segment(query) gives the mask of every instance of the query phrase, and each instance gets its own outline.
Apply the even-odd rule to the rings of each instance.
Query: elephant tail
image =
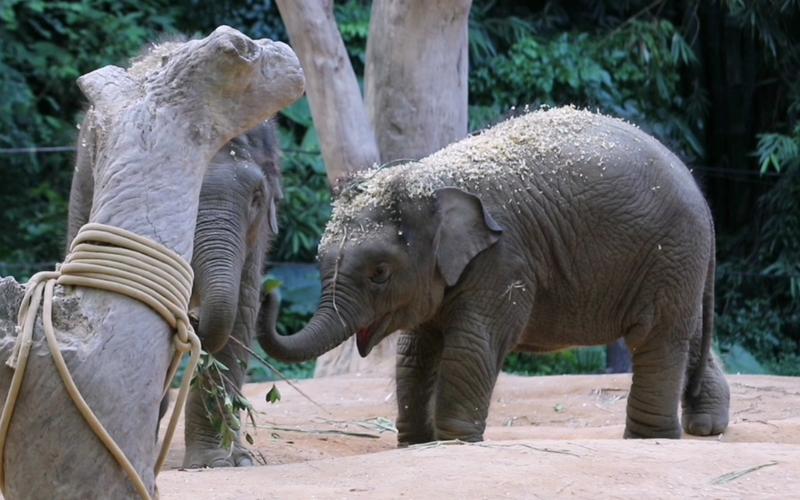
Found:
[[[698,397],[702,388],[703,372],[711,356],[714,326],[715,307],[715,281],[716,253],[713,221],[711,222],[711,247],[707,273],[705,281],[702,302],[702,323],[701,350],[699,363],[695,366],[691,381],[691,396]]]

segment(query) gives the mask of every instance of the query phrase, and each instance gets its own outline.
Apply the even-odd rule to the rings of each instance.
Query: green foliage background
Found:
[[[800,3],[793,0],[730,0],[711,2],[578,0],[518,2],[499,0],[474,0],[470,24],[470,128],[475,131],[529,107],[572,103],[626,118],[659,138],[692,166],[708,196],[718,224],[717,339],[730,369],[800,375],[800,127],[797,120],[800,108]],[[273,2],[257,0],[172,0],[78,0],[74,1],[2,0],[0,12],[0,149],[71,145],[84,101],[74,83],[76,76],[106,64],[123,65],[147,43],[178,32],[203,35],[219,24],[229,24],[254,37],[287,38]],[[61,258],[72,157],[69,153],[41,154],[0,154],[0,274],[23,278]],[[305,99],[280,114],[285,201],[281,211],[281,233],[271,257],[276,261],[313,262],[317,243],[330,212],[330,198],[318,140]],[[527,373],[595,372],[604,370],[603,350],[594,349],[540,357],[510,356],[506,368]],[[351,0],[336,3],[335,14],[357,75],[363,73],[369,18],[369,1]],[[280,328],[291,332],[307,318],[309,305],[287,303]]]
[[[174,10],[170,2],[147,0],[96,1],[90,0],[68,2],[35,0],[4,0],[0,6],[0,148],[73,145],[76,135],[76,124],[84,101],[75,83],[77,77],[103,65],[124,63],[159,33],[174,31]],[[0,155],[0,263],[0,275],[24,276],[39,268],[38,263],[59,260],[64,245],[66,204],[72,170],[70,156],[63,154],[39,155]]]

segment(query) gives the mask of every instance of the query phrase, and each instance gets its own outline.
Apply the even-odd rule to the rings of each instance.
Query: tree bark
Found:
[[[89,221],[114,225],[157,241],[190,261],[201,181],[211,158],[228,140],[259,124],[301,95],[304,76],[295,55],[286,45],[263,40],[255,42],[229,27],[221,27],[205,39],[187,42],[139,71],[108,66],[80,78],[79,85],[93,105],[90,112],[97,134],[94,201]],[[137,300],[94,289],[58,286],[53,303],[53,321],[64,358],[82,395],[138,472],[152,495],[155,491],[156,436],[159,409],[168,366],[173,353],[172,333],[162,317]],[[5,454],[6,498],[130,498],[136,496],[127,477],[79,415],[56,373],[38,318],[25,377],[7,439]],[[0,361],[5,362],[15,342],[16,311],[24,289],[12,279],[0,280]],[[7,397],[12,371],[0,365],[0,397]]]
[[[380,150],[380,160],[385,163],[403,159],[419,159],[465,137],[468,131],[468,23],[471,0],[443,0],[435,2],[423,0],[375,0],[372,7],[365,73],[366,105]],[[373,349],[368,358],[359,357],[354,336],[319,358],[314,376],[322,376],[349,373],[393,373],[398,334],[393,334]]]
[[[387,162],[405,158],[416,159],[426,156],[467,135],[468,119],[468,22],[471,0],[374,0],[367,46],[365,77],[365,98],[370,120],[374,127],[382,161]]]
[[[380,160],[374,133],[369,123],[357,80],[334,18],[332,0],[277,0],[277,4],[288,33],[292,46],[297,53],[307,77],[307,93],[313,120],[317,130],[330,184],[335,187],[338,180],[357,170],[368,168]]]

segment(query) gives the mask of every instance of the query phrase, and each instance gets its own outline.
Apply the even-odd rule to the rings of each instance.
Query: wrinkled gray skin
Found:
[[[709,208],[687,168],[657,141],[624,122],[567,108],[528,115],[532,132],[507,131],[502,124],[475,138],[469,138],[421,161],[366,174],[339,197],[319,253],[323,293],[317,313],[303,330],[291,336],[278,336],[266,321],[259,331],[260,341],[270,354],[286,361],[302,361],[318,356],[355,334],[362,357],[387,334],[400,329],[410,332],[399,339],[397,364],[398,432],[399,445],[451,439],[482,441],[493,388],[505,357],[510,351],[549,352],[573,346],[607,344],[623,336],[633,352],[633,381],[628,399],[625,438],[680,438],[679,401],[683,404],[682,429],[696,435],[720,434],[728,424],[729,385],[710,354],[714,298],[714,230]],[[386,194],[377,204],[364,204],[365,187],[380,185]],[[420,178],[432,188],[422,195],[409,194]]]
[[[228,340],[232,337],[248,347],[252,342],[259,305],[259,292],[264,262],[272,238],[277,232],[277,205],[281,198],[279,162],[274,122],[266,123],[234,139],[219,151],[210,164],[204,177],[200,196],[192,262],[195,278],[189,313],[204,348],[229,368],[226,381],[227,391],[232,394],[242,389],[249,354],[236,342]],[[198,387],[193,387],[186,408],[184,467],[252,466],[252,456],[237,438],[231,451],[224,449],[205,408],[216,409],[216,403],[204,400],[204,392]],[[91,174],[92,159],[79,153],[70,199],[68,242],[88,219],[91,208],[93,182]],[[279,299],[274,293],[261,298],[266,322],[276,322]],[[166,409],[166,398],[161,409],[162,416]]]

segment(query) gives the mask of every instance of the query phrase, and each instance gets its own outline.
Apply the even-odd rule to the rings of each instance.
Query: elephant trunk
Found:
[[[270,317],[270,311],[262,309],[259,314],[258,340],[262,348],[271,356],[283,362],[299,362],[311,360],[338,346],[353,334],[353,329],[347,326],[346,315],[342,315],[343,311],[341,306],[336,310],[328,305],[330,302],[323,299],[322,303],[317,311],[304,328],[295,334],[286,336],[279,335],[274,327],[274,322]]]
[[[211,286],[212,290],[207,293],[202,306],[199,321],[199,334],[204,350],[211,353],[215,353],[221,350],[225,345],[232,332],[236,318],[236,313],[238,305],[238,287],[222,286],[215,287]]]
[[[218,234],[204,237],[202,231],[198,231],[198,237],[195,248],[195,289],[201,299],[198,332],[204,350],[211,353],[219,352],[226,344],[233,330],[237,316],[242,270],[244,262],[243,248],[235,238],[220,238]]]

